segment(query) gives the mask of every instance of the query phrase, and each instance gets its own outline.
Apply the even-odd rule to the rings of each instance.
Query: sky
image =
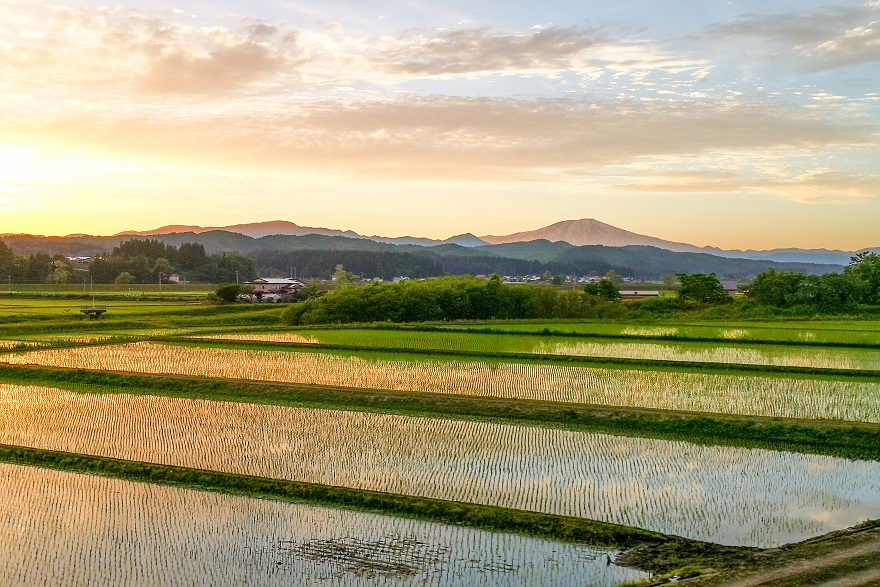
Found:
[[[374,235],[443,238],[467,232],[498,235],[539,228],[562,220],[592,218],[635,232],[674,241],[732,249],[815,248],[854,250],[880,245],[880,0],[668,1],[372,0],[346,1],[130,0],[126,5],[0,0],[0,233],[106,235],[173,224],[212,226],[278,220]]]

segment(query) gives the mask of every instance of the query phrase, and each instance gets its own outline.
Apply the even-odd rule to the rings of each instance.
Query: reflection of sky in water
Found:
[[[880,516],[880,464],[812,455],[720,447],[706,447],[685,443],[476,422],[469,422],[123,395],[76,394],[48,388],[0,386],[0,442],[337,485],[571,515],[636,526],[667,533],[728,544],[771,546],[804,539]]]
[[[645,573],[606,564],[609,551],[519,536],[369,514],[215,494],[32,468],[0,464],[0,492],[17,498],[0,501],[0,535],[16,539],[0,541],[0,584],[5,586],[122,585],[171,585],[352,586],[415,585],[464,587],[486,585],[579,587],[587,584],[602,587],[647,577]],[[338,552],[345,546],[343,560],[328,563],[327,556]],[[397,567],[397,575],[391,574],[384,563]]]
[[[548,354],[679,361],[789,366],[838,369],[880,369],[880,353],[874,350],[846,349],[811,349],[758,346],[752,347],[741,345],[736,346],[684,344],[637,343],[555,342],[542,341],[533,346],[531,352],[542,354]]]
[[[314,342],[396,348],[431,348],[441,350],[467,350],[666,360],[796,366],[847,369],[880,369],[880,354],[876,350],[836,348],[831,349],[739,344],[724,346],[724,339],[737,340],[748,338],[751,332],[743,329],[726,329],[711,333],[722,338],[718,343],[675,343],[640,341],[580,341],[570,338],[456,333],[431,333],[357,330],[302,331],[302,334],[240,334],[218,335],[213,338],[248,339],[287,342]],[[676,329],[667,327],[639,328],[625,328],[622,333],[631,336],[667,336],[677,334]],[[798,339],[811,340],[807,333],[799,333]]]

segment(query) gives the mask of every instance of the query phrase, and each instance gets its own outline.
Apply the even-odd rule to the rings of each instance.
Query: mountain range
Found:
[[[468,248],[543,240],[553,243],[561,242],[576,246],[591,246],[623,247],[637,245],[654,247],[668,251],[709,254],[720,257],[772,261],[782,263],[807,263],[833,265],[846,265],[855,254],[865,250],[880,253],[880,247],[861,249],[857,251],[788,248],[768,250],[726,250],[714,247],[700,247],[685,243],[670,241],[621,229],[594,219],[561,221],[539,229],[498,236],[494,235],[478,236],[468,233],[440,240],[409,236],[399,237],[365,236],[353,231],[301,226],[292,222],[279,220],[264,222],[215,227],[172,225],[146,231],[126,231],[113,236],[154,236],[186,233],[199,234],[214,231],[230,232],[258,239],[269,236],[280,235],[302,236],[311,235],[336,236],[357,239],[364,239],[387,244],[432,247],[452,244]]]
[[[70,235],[66,237],[46,237],[27,235],[0,235],[7,246],[20,256],[43,253],[77,256],[105,255],[122,242],[133,237],[155,238],[176,247],[186,243],[200,243],[208,253],[239,253],[251,256],[260,269],[272,274],[297,267],[313,276],[330,275],[337,263],[344,263],[347,269],[368,275],[411,275],[475,274],[534,275],[549,271],[554,274],[601,275],[612,269],[622,275],[653,280],[670,273],[714,273],[731,278],[749,278],[769,268],[815,274],[839,272],[854,253],[841,251],[810,251],[795,249],[771,251],[727,251],[668,241],[623,230],[592,219],[560,222],[538,230],[500,236],[464,234],[442,240],[408,237],[390,238],[360,235],[354,232],[301,226],[291,222],[277,221],[219,227],[172,225],[148,231],[128,231],[111,236]]]

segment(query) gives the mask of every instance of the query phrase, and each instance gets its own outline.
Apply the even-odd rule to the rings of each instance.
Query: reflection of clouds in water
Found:
[[[0,584],[215,585],[221,587],[245,584],[294,587],[312,585],[373,586],[428,585],[462,587],[479,584],[488,576],[506,585],[610,586],[647,577],[646,573],[605,564],[615,552],[582,546],[394,517],[226,495],[34,468],[0,464],[0,489],[3,495],[17,495],[16,503],[0,502],[0,535],[16,536],[16,540],[0,540]]]
[[[351,353],[256,351],[217,348],[185,347],[141,342],[123,345],[73,348],[0,355],[0,362],[106,370],[124,370],[142,373],[157,373],[336,386],[551,401],[794,418],[819,418],[871,422],[880,422],[880,383],[869,381],[789,378],[783,377],[584,367],[583,366],[467,360],[437,360],[427,355],[419,360],[374,358]]]
[[[549,343],[543,341],[534,347],[533,353],[565,355],[700,362],[812,367],[819,368],[846,369],[865,369],[880,368],[880,356],[875,352],[869,352],[816,349],[798,349],[792,350],[776,347],[769,350],[743,347],[726,347],[714,345],[704,348],[689,347],[682,345],[643,343],[589,343],[581,342]]]
[[[875,517],[880,505],[880,463],[761,450],[698,446],[686,443],[497,424],[155,397],[79,394],[46,388],[0,385],[0,442],[51,449],[282,478],[584,517],[722,543],[769,546],[800,540],[852,524],[834,525],[841,515],[827,523],[808,512],[848,512],[856,522]]]

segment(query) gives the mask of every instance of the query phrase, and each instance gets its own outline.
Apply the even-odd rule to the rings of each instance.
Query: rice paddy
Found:
[[[772,451],[700,446],[684,443],[479,422],[435,419],[120,394],[81,394],[50,388],[2,385],[0,389],[0,443],[379,491],[587,518],[714,542],[747,546],[775,546],[849,526],[869,518],[880,508],[880,463]]]
[[[17,299],[0,305],[0,357],[8,383],[0,384],[0,443],[77,454],[139,462],[185,467],[199,475],[212,471],[308,483],[350,492],[378,491],[411,504],[420,499],[491,506],[604,522],[729,545],[775,547],[880,517],[880,461],[778,451],[824,452],[808,448],[813,433],[851,451],[825,453],[870,459],[875,453],[858,452],[880,421],[880,381],[870,371],[880,371],[880,323],[849,321],[735,322],[701,323],[501,322],[281,330],[276,307],[207,307],[114,301],[105,321],[86,321],[77,316],[79,301]],[[17,538],[0,544],[0,585],[162,584],[199,585],[615,585],[647,575],[608,564],[613,551],[427,522],[313,506],[218,493],[220,485],[192,482],[191,489],[0,464],[0,491],[17,498],[0,504],[0,532]],[[685,433],[648,432],[632,422],[655,421],[660,432],[668,419],[686,418]],[[526,404],[528,411],[555,410],[553,419],[516,419]],[[626,414],[617,436],[592,431]],[[95,382],[94,394],[28,384],[30,378],[83,391]],[[20,368],[21,364],[86,369],[95,373]],[[766,425],[773,432],[736,439],[739,431]],[[143,340],[162,336],[216,339],[185,342]],[[405,409],[383,407],[397,398],[421,402]],[[588,411],[592,427],[566,424],[565,409],[577,423]],[[163,375],[159,378],[101,374],[106,371]],[[164,482],[152,473],[136,479]],[[235,381],[199,382],[202,377]]]
[[[17,498],[0,502],[0,534],[16,539],[0,541],[0,584],[11,587],[102,585],[130,585],[229,586],[246,584],[301,587],[318,585],[363,586],[415,585],[463,587],[485,585],[577,587],[586,584],[611,587],[623,581],[645,578],[647,573],[607,564],[614,552],[583,546],[378,515],[189,490],[70,473],[0,464],[0,492]]]
[[[654,324],[624,324],[612,322],[585,321],[533,322],[494,322],[460,323],[439,326],[444,329],[459,330],[471,330],[483,332],[549,332],[588,335],[648,337],[674,337],[679,340],[684,339],[728,339],[781,342],[804,342],[826,344],[842,343],[880,345],[880,324],[876,321],[852,320],[779,320],[767,322],[707,322],[703,323],[687,322],[674,322]]]
[[[265,351],[177,346],[140,342],[123,345],[53,349],[0,355],[0,362],[84,369],[179,375],[449,394],[703,412],[780,417],[880,422],[880,382],[860,381],[603,368],[563,365],[477,361],[384,359],[316,352]]]
[[[672,342],[668,343],[588,340],[580,341],[571,337],[527,336],[473,333],[354,329],[303,330],[287,333],[232,333],[198,337],[203,339],[257,341],[278,343],[342,345],[381,349],[408,349],[450,351],[468,351],[488,353],[519,353],[711,363],[807,367],[829,369],[880,370],[880,349],[842,348],[741,344]],[[724,340],[732,340],[738,337],[727,335]]]

